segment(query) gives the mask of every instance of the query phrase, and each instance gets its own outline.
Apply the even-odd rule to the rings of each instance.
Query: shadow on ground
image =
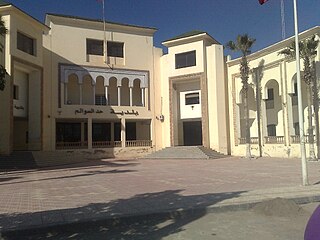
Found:
[[[26,183],[44,181],[50,180],[65,179],[80,177],[84,177],[89,176],[101,174],[113,174],[122,173],[135,172],[135,170],[121,169],[122,168],[135,166],[140,164],[134,160],[91,160],[85,162],[74,164],[44,168],[40,169],[28,170],[28,173],[37,172],[43,172],[41,173],[56,171],[60,172],[64,170],[68,170],[68,175],[64,176],[53,177],[43,178],[38,178],[34,180],[23,180],[24,176],[25,176],[26,172],[21,172],[21,173],[14,171],[10,171],[0,174],[0,185],[11,185],[19,183]],[[117,168],[111,170],[99,170],[100,165],[104,169],[104,167]],[[79,170],[81,170],[81,173],[76,173]],[[74,174],[70,174],[70,172],[76,172]],[[95,167],[95,170],[92,168]]]
[[[209,206],[213,206],[219,202],[239,196],[242,192],[238,192],[184,196],[180,194],[183,190],[172,190],[168,191],[141,194],[133,196],[132,198],[115,200],[108,203],[93,203],[82,207],[70,209],[46,211],[34,213],[14,214],[4,214],[0,215],[0,223],[3,230],[3,237],[6,239],[110,239],[160,239],[171,234],[184,231],[183,226],[198,219],[207,214]],[[56,226],[34,229],[42,225],[48,225],[61,224]],[[14,230],[8,231],[9,228],[14,229],[21,228],[22,226],[30,230]]]

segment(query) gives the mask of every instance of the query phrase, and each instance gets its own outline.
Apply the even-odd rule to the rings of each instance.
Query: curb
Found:
[[[230,204],[205,207],[193,207],[182,209],[166,209],[162,211],[149,212],[138,214],[124,214],[112,216],[107,217],[107,216],[96,217],[89,219],[84,219],[71,221],[59,222],[49,224],[16,228],[7,229],[0,231],[0,239],[1,240],[1,236],[22,235],[27,235],[32,232],[33,233],[42,233],[50,231],[59,230],[63,227],[71,228],[75,228],[83,226],[90,227],[101,223],[105,224],[110,222],[118,224],[122,221],[132,221],[133,219],[136,221],[140,219],[157,218],[161,217],[164,218],[177,218],[185,216],[183,215],[195,214],[199,214],[201,211],[204,215],[210,213],[220,213],[236,211],[243,211],[251,209],[254,206],[259,203],[271,198],[265,198],[257,201]],[[304,204],[316,202],[320,202],[320,195],[313,195],[315,196],[288,197],[290,198],[282,197],[282,198],[294,201],[297,204]]]

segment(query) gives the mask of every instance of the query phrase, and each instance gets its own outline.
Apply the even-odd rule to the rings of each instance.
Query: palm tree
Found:
[[[236,40],[235,42],[231,41],[229,41],[226,45],[226,47],[233,51],[237,52],[241,52],[242,55],[240,63],[240,74],[242,85],[242,91],[241,91],[244,101],[245,120],[246,136],[246,156],[247,158],[251,158],[251,149],[250,142],[251,144],[250,133],[249,115],[248,100],[248,91],[249,83],[248,85],[249,72],[250,70],[247,55],[251,53],[251,48],[253,44],[254,44],[256,40],[252,38],[249,37],[247,33],[243,35],[238,35]]]
[[[315,114],[316,128],[316,132],[318,152],[318,159],[319,157],[319,119],[318,112],[319,114],[318,104],[318,100],[317,85],[315,77],[314,64],[314,58],[317,54],[317,48],[320,40],[315,40],[316,36],[315,35],[303,41],[299,41],[300,56],[303,61],[303,79],[307,85],[308,114],[308,137],[310,148],[310,159],[315,160],[314,141],[312,121],[312,101],[314,106]],[[292,42],[289,47],[284,49],[278,53],[290,58],[295,59],[295,42]]]
[[[0,65],[0,90],[3,91],[5,86],[5,81],[6,71],[4,66]],[[5,36],[6,32],[7,34],[7,30],[6,28],[3,19],[2,21],[2,16],[0,16],[0,34],[1,36]],[[0,52],[3,52],[4,45],[0,43]]]

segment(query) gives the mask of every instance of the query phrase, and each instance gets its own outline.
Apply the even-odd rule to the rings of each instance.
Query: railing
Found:
[[[88,147],[88,142],[86,141],[84,142],[57,142],[56,144],[56,148],[59,149],[83,149]]]
[[[284,136],[265,136],[264,139],[265,139],[265,143],[268,144],[283,144],[284,142]]]
[[[130,140],[126,141],[126,147],[148,147],[152,146],[152,140]]]
[[[250,144],[258,144],[259,140],[259,138],[257,137],[251,137],[250,140]],[[239,143],[242,144],[246,144],[246,138],[239,138]]]
[[[300,143],[300,136],[298,135],[294,135],[292,136],[291,137],[291,142],[294,143]],[[309,143],[310,142],[309,137],[308,135],[305,135],[305,143]],[[313,141],[315,144],[316,139],[315,138],[315,134],[313,137]]]
[[[94,148],[102,148],[117,147],[121,147],[121,141],[96,141],[92,142],[93,149]]]

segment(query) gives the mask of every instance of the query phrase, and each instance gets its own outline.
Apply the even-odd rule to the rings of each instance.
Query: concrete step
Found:
[[[169,147],[158,151],[144,157],[146,159],[214,159],[226,157],[226,156],[213,150],[206,148],[202,146],[178,146],[176,147]]]

